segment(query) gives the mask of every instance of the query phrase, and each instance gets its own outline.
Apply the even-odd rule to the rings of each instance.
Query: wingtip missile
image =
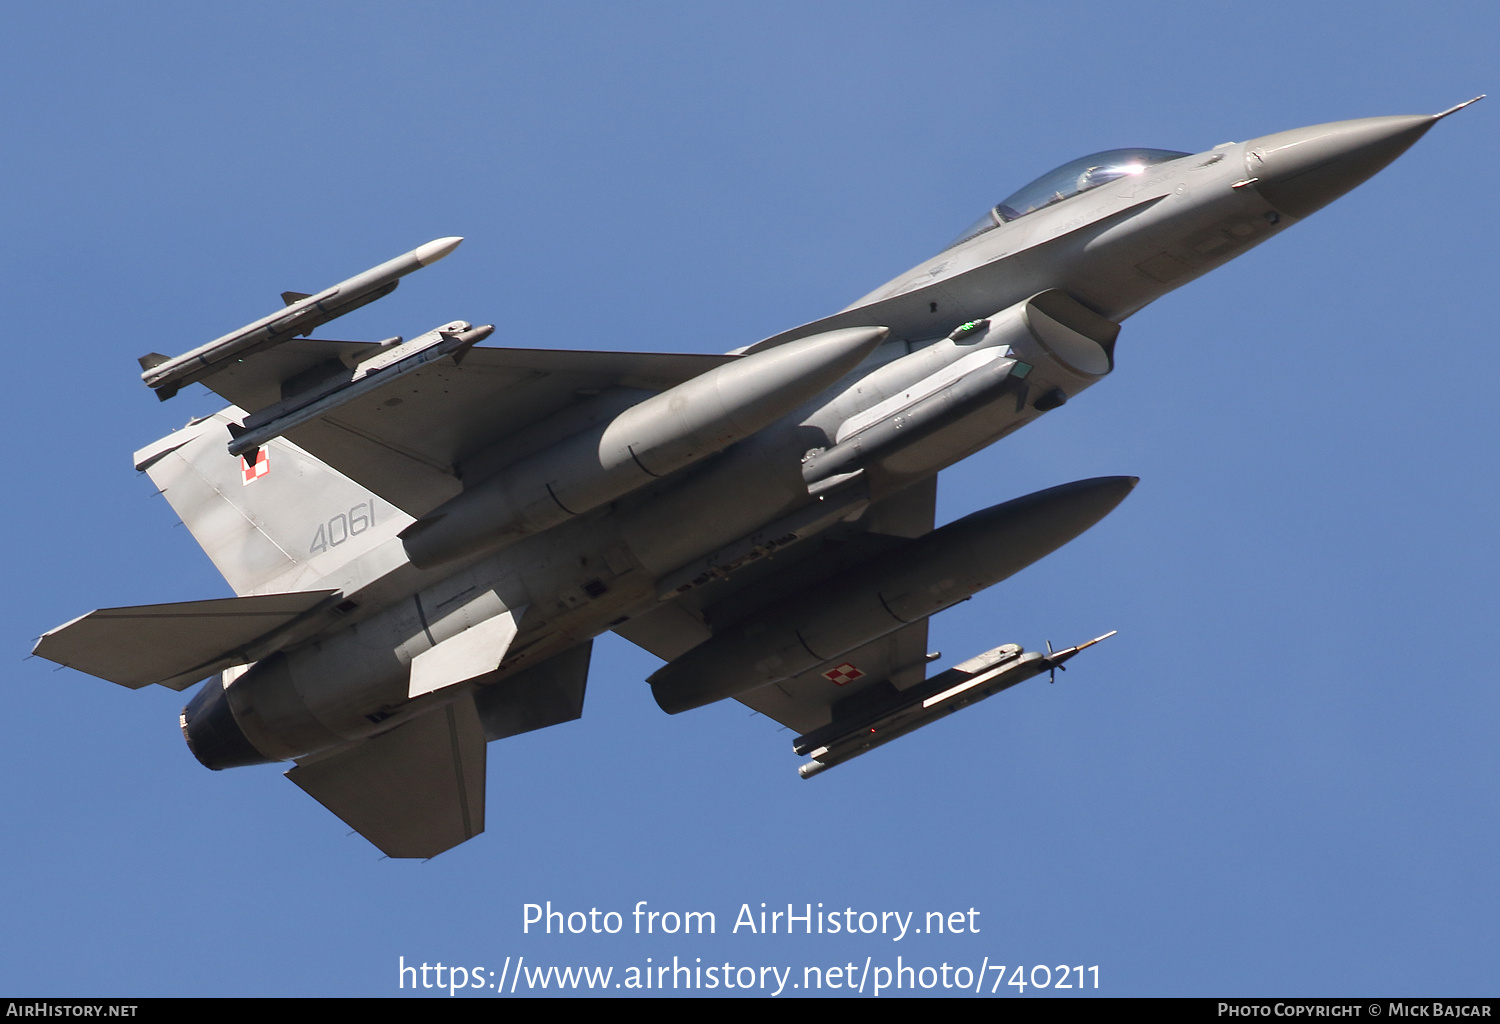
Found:
[[[209,377],[231,360],[237,360],[310,332],[315,328],[393,292],[401,277],[436,262],[452,252],[464,239],[458,236],[441,237],[315,294],[283,292],[285,307],[182,355],[146,366],[143,358],[142,380],[164,400],[186,385]]]
[[[985,652],[899,694],[887,704],[872,710],[868,709],[858,720],[837,721],[794,740],[794,752],[813,759],[797,768],[800,776],[807,779],[910,733],[930,723],[1038,675],[1062,667],[1062,662],[1119,632],[1114,630],[1076,646],[1047,654],[1025,651],[1017,644],[1007,644]]]

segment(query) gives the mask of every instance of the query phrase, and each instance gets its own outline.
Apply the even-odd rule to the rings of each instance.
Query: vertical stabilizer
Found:
[[[273,440],[254,453],[254,461],[227,454],[231,425],[244,417],[233,408],[189,423],[186,427],[135,453],[135,467],[146,472],[238,595],[316,589],[319,581],[409,523],[411,518],[285,439]]]

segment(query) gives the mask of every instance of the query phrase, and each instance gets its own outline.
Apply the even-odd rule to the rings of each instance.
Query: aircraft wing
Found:
[[[850,564],[878,553],[891,537],[917,537],[934,527],[937,480],[932,476],[870,505],[857,522],[778,551],[746,570],[660,605],[657,609],[615,627],[615,632],[670,663],[713,635],[710,622],[732,623],[799,587],[809,586]],[[867,691],[903,690],[922,681],[926,676],[928,623],[922,619],[803,674],[741,695],[739,701],[802,734],[831,722],[833,705]]]
[[[486,754],[485,732],[472,697],[467,697],[428,712],[387,732],[329,755],[308,759],[286,773],[288,778],[392,858],[430,858],[484,831]]]
[[[920,620],[844,655],[834,661],[787,680],[765,686],[737,697],[740,702],[803,735],[832,722],[834,705],[841,705],[840,718],[853,717],[846,713],[853,703],[889,695],[892,690],[904,690],[926,678],[928,621]]]
[[[94,610],[41,636],[32,653],[52,661],[134,689],[156,683],[180,691],[215,672],[269,654],[274,647],[249,653],[248,648],[322,604],[335,590],[310,591]]]
[[[457,362],[449,358],[436,359],[408,372],[389,373],[389,379],[313,420],[284,432],[289,440],[412,516],[419,517],[460,492],[464,463],[490,446],[606,389],[625,388],[661,391],[738,357],[718,355],[524,349],[472,348]],[[335,372],[377,345],[300,338],[228,366],[202,382],[249,414],[281,401],[283,386],[326,368]]]

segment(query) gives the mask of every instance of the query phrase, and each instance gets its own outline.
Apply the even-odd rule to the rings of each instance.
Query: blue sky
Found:
[[[13,657],[0,724],[0,992],[33,995],[398,995],[398,963],[642,966],[678,959],[742,966],[877,965],[1097,965],[1107,995],[1493,995],[1499,938],[1500,764],[1496,660],[1495,117],[1494,99],[1443,123],[1397,163],[1328,210],[1127,321],[1113,376],[1065,409],[942,475],[939,521],[1065,480],[1128,472],[1143,483],[1103,524],[1030,570],[933,620],[944,666],[1003,642],[1071,644],[1117,627],[1052,687],[1036,680],[808,783],[797,779],[789,732],[731,702],[669,719],[643,683],[659,662],[619,639],[599,641],[584,720],[490,746],[487,833],[428,863],[389,862],[268,766],[212,774],[195,763],[177,731],[178,693],[133,692],[24,656],[36,635],[94,607],[228,596],[229,590],[129,460],[130,452],[216,406],[201,388],[159,405],[139,383],[136,355],[183,351],[272,310],[282,290],[312,291],[443,234],[468,237],[457,254],[338,324],[334,337],[410,336],[454,317],[497,324],[496,344],[722,352],[833,311],[932,253],[1000,197],[1069,158],[1122,145],[1195,150],[1309,123],[1441,109],[1496,86],[1496,8],[1487,4],[273,4],[55,4],[14,7],[0,43],[6,334],[6,614]],[[977,909],[979,934],[851,937],[730,933],[741,904],[902,913]],[[562,909],[714,911],[715,936],[523,935],[523,905],[548,901]]]

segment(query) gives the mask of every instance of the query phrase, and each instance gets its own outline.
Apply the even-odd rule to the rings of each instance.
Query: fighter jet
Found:
[[[1028,678],[1055,672],[1091,643],[1045,653],[1003,643],[928,679],[928,618],[1032,564],[1097,523],[1132,491],[1132,476],[1076,480],[934,525],[938,472],[1074,399],[1113,370],[1121,322],[1151,302],[1285,230],[1378,172],[1461,105],[1434,115],[1377,117],[1296,129],[1196,152],[1128,148],[1092,154],[1052,170],[999,202],[941,252],[839,312],[720,356],[478,347],[495,329],[456,320],[412,339],[360,342],[310,339],[309,331],[394,290],[400,278],[451,254],[462,239],[442,238],[316,294],[284,292],[285,308],[179,356],[143,355],[143,380],[162,400],[198,381],[232,405],[135,452],[135,467],[150,476],[239,597],[93,611],[41,636],[34,653],[126,687],[202,685],[179,716],[190,751],[209,769],[292,761],[286,776],[391,857],[432,857],[484,830],[486,743],[581,716],[594,637],[611,629],[666,662],[648,681],[657,704],[672,715],[731,697],[791,728],[808,778]]]

